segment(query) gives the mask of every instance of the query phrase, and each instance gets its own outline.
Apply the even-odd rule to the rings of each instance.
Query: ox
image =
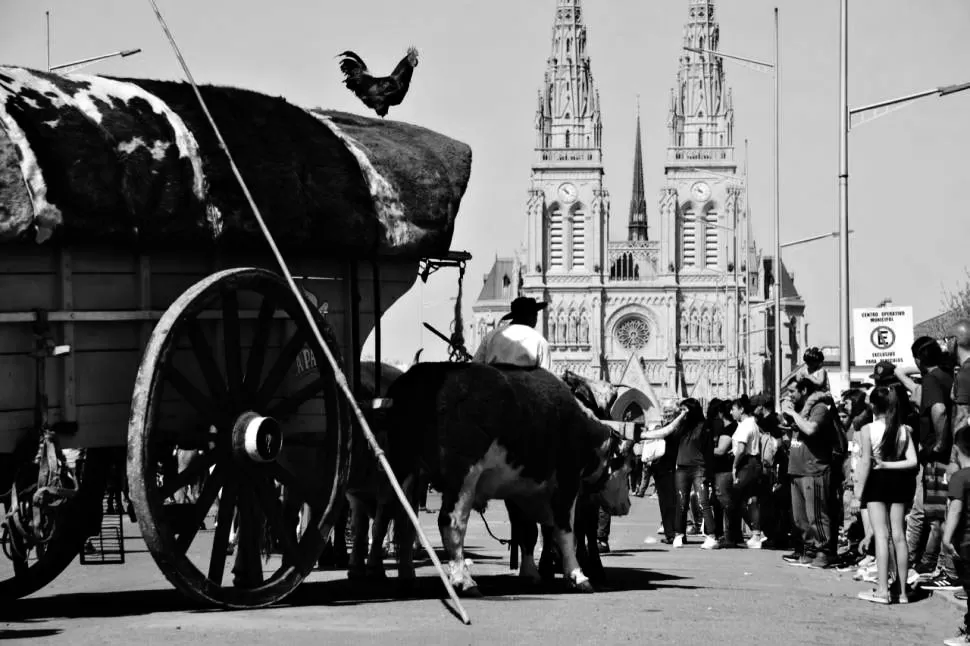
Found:
[[[576,554],[580,566],[593,582],[604,581],[605,574],[600,557],[597,536],[601,513],[606,514],[602,492],[593,490],[587,485],[583,485],[577,500],[575,514]],[[553,541],[548,526],[543,531],[543,547],[538,570],[533,557],[538,536],[535,522],[530,522],[513,501],[506,501],[513,537],[513,549],[520,549],[522,559],[519,575],[534,583],[553,578],[555,573],[555,562],[558,557],[553,548]],[[618,386],[605,381],[587,379],[568,370],[563,375],[563,381],[586,410],[600,420],[610,420],[610,409],[618,396]],[[622,455],[610,465],[613,478],[629,474],[632,466]]]
[[[437,524],[448,555],[451,581],[460,593],[474,596],[478,591],[464,556],[464,542],[470,511],[483,509],[490,499],[512,500],[522,519],[543,524],[559,548],[568,587],[585,592],[594,591],[577,560],[574,530],[574,513],[581,485],[600,493],[603,504],[611,513],[626,514],[631,506],[626,472],[610,472],[612,457],[626,458],[632,451],[632,444],[585,411],[566,384],[545,370],[477,364],[431,363],[414,366],[391,386],[387,394],[393,401],[388,421],[388,457],[413,506],[421,469],[426,471],[433,487],[443,495]],[[404,520],[397,527],[399,577],[405,582],[415,577],[412,556],[413,528]]]

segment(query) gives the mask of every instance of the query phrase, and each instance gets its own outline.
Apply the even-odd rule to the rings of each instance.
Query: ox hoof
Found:
[[[457,592],[460,597],[469,598],[479,598],[483,597],[483,595],[476,584],[469,585],[471,586],[456,589]]]

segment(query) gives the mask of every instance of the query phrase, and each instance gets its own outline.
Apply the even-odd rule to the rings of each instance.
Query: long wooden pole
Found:
[[[323,351],[334,372],[336,382],[348,400],[360,426],[403,507],[416,530],[422,544],[435,566],[441,579],[463,622],[467,625],[471,622],[437,556],[432,548],[385,455],[369,426],[348,384],[347,380],[320,331],[309,308],[257,206],[219,130],[177,45],[154,0],[149,0],[158,20],[170,43],[180,64],[184,71],[231,167],[234,174],[251,208],[259,226],[270,248],[314,335],[316,341]]]

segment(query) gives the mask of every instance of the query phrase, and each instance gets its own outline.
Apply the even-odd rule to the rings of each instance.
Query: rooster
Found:
[[[410,47],[406,55],[397,65],[389,77],[375,77],[370,74],[364,61],[353,51],[345,51],[338,55],[341,59],[339,66],[345,78],[344,83],[365,105],[374,110],[380,117],[385,117],[390,106],[400,105],[408,91],[413,71],[418,63],[418,52],[414,47]]]

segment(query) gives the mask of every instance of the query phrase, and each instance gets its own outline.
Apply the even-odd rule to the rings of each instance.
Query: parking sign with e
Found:
[[[882,361],[888,361],[897,364],[909,363],[913,358],[909,355],[913,339],[912,307],[888,307],[886,308],[858,309],[853,310],[854,364],[864,366],[873,366]]]

